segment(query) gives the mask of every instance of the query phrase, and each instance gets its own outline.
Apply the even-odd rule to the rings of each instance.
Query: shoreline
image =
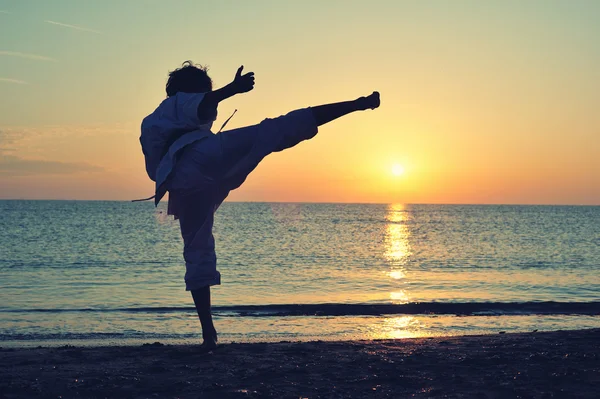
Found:
[[[209,353],[201,353],[199,345],[167,345],[156,343],[133,346],[74,346],[0,349],[0,398],[83,398],[106,397],[141,398],[150,397],[171,398],[259,398],[263,397],[286,398],[372,397],[376,398],[417,397],[469,397],[486,398],[525,397],[541,398],[562,397],[593,398],[600,390],[600,329],[581,330],[361,341],[328,341],[261,343],[228,343]]]

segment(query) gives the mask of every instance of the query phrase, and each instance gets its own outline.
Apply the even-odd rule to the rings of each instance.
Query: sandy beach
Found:
[[[4,348],[0,349],[0,398],[301,398],[391,398],[414,397],[475,398],[597,398],[600,391],[600,330],[567,331],[374,341],[332,342],[233,343],[222,345],[212,353],[199,353],[199,346],[152,343],[136,346],[82,347],[72,346],[26,349]]]

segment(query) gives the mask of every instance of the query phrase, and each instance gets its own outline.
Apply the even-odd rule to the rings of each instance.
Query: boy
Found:
[[[186,61],[181,67],[170,73],[166,87],[167,97],[154,112],[142,121],[140,140],[149,177],[156,182],[155,205],[169,191],[168,213],[179,219],[184,245],[183,253],[186,264],[185,282],[187,290],[191,292],[201,324],[203,337],[202,348],[209,350],[216,347],[217,335],[211,317],[210,286],[220,284],[220,274],[216,268],[215,245],[212,230],[215,212],[231,190],[239,187],[265,156],[273,152],[284,150],[315,136],[319,126],[351,112],[377,108],[380,104],[379,93],[375,92],[369,96],[350,101],[317,106],[294,111],[274,119],[266,119],[257,125],[212,134],[210,129],[217,115],[217,107],[220,102],[234,95],[251,91],[254,86],[254,72],[242,74],[243,66],[239,68],[232,83],[213,91],[212,82],[205,68]]]

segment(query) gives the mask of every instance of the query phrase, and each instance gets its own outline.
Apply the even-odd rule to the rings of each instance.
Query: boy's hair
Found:
[[[207,72],[207,67],[201,65],[197,65],[188,60],[183,63],[182,67],[170,72],[166,87],[166,93],[169,98],[178,92],[189,93],[203,93],[212,91],[212,81]]]

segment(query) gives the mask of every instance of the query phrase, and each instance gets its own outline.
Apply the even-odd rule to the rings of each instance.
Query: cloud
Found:
[[[112,125],[58,126],[41,126],[37,127],[19,126],[0,126],[0,155],[3,153],[27,150],[31,152],[38,150],[40,154],[48,151],[48,146],[60,142],[67,142],[77,140],[94,138],[107,139],[117,139],[130,136],[134,132],[138,133],[139,127],[135,124],[110,124]]]
[[[84,172],[99,172],[104,170],[103,168],[82,162],[70,162],[52,161],[32,159],[25,159],[14,156],[9,156],[3,155],[0,159],[0,176],[7,176],[11,177],[16,176],[39,175],[57,175],[72,174]]]
[[[4,51],[0,50],[0,55],[17,57],[43,61],[57,62],[57,60],[49,57],[33,54],[25,53],[10,51]]]
[[[137,124],[110,124],[112,125],[64,126],[4,126],[0,126],[0,159],[12,157],[9,165],[3,165],[4,170],[0,175],[7,175],[7,169],[15,173],[23,174],[27,171],[36,170],[33,166],[40,166],[39,162],[34,165],[19,163],[18,159],[26,161],[49,161],[48,168],[54,173],[65,173],[65,165],[75,165],[71,170],[92,171],[87,165],[98,165],[104,172],[132,164],[132,156],[140,156]]]
[[[20,80],[8,78],[1,78],[0,76],[0,82],[4,82],[18,84],[27,84],[29,83],[21,80]]]
[[[17,176],[71,174],[83,172],[96,172],[103,171],[104,168],[83,162],[69,162],[28,158],[19,157],[12,154],[22,152],[23,141],[35,140],[39,140],[42,134],[30,134],[26,131],[21,131],[14,129],[8,129],[4,128],[0,130],[0,176],[5,177],[10,177]],[[30,147],[32,143],[28,143]]]
[[[74,25],[66,24],[54,21],[49,20],[45,20],[46,23],[69,28],[82,31],[90,32],[103,35],[104,33],[99,31],[87,28]]]
[[[22,137],[20,132],[10,129],[6,129],[4,128],[0,130],[0,156],[4,156],[15,151],[16,149],[16,145]]]

